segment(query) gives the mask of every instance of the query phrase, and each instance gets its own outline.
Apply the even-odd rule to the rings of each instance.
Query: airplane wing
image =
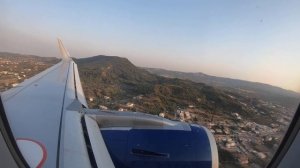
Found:
[[[30,167],[91,167],[88,152],[83,134],[83,130],[81,124],[81,118],[82,116],[81,109],[87,105],[81,85],[76,64],[68,57],[68,53],[62,44],[61,40],[59,40],[59,47],[63,56],[63,60],[57,64],[32,78],[25,81],[16,87],[2,94],[1,97],[7,119],[13,135],[20,150]]]
[[[104,111],[89,109],[83,92],[76,63],[69,57],[69,53],[65,48],[60,40],[58,40],[59,48],[63,58],[61,62],[18,85],[18,86],[1,94],[1,117],[0,126],[1,130],[0,145],[1,152],[0,163],[7,165],[4,167],[99,167],[103,168],[118,167],[172,167],[177,166],[200,167],[218,167],[218,155],[215,141],[211,133],[204,127],[169,120],[156,116],[133,112],[124,112]]]

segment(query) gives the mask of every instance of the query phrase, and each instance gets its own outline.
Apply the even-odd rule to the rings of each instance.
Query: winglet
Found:
[[[61,39],[58,38],[57,41],[58,39],[58,44],[60,51],[60,52],[62,56],[63,60],[69,60],[70,59],[70,55],[66,48],[64,46],[61,40]]]

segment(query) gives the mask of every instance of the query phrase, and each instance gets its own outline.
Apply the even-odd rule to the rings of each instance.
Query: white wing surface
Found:
[[[60,40],[58,40],[59,48],[63,57],[62,61],[52,67],[29,79],[20,84],[16,87],[1,94],[2,102],[4,106],[6,116],[12,133],[23,156],[30,167],[91,167],[81,125],[81,119],[82,115],[80,111],[82,107],[87,107],[85,99],[80,82],[77,66],[69,56],[69,52],[65,48]]]

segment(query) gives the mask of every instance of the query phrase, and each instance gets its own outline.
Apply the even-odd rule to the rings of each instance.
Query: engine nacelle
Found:
[[[196,167],[207,168],[218,168],[218,153],[215,140],[211,132],[205,127],[193,124],[170,120],[160,117],[143,113],[135,112],[123,112],[109,111],[89,110],[85,112],[96,121],[101,131],[102,136],[115,167],[120,168],[149,168],[158,167],[156,168],[176,167],[180,168],[185,167],[192,168]]]
[[[215,140],[210,131],[203,127],[196,125],[189,125],[190,129],[179,130],[165,129],[152,129],[126,128],[102,129],[101,132],[112,159],[116,167],[135,168],[172,167],[190,167],[188,168],[197,167],[206,168],[218,167],[218,154]]]

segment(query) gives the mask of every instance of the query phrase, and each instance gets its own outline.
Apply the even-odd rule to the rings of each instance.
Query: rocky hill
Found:
[[[162,112],[174,113],[176,110],[191,107],[202,109],[205,111],[212,111],[223,116],[231,115],[232,113],[239,112],[244,118],[254,118],[252,111],[246,109],[243,105],[243,101],[251,106],[255,106],[259,104],[257,99],[248,98],[233,92],[206,85],[207,84],[193,82],[189,80],[185,80],[176,78],[168,78],[152,74],[145,70],[134,65],[127,59],[114,56],[103,56],[101,55],[88,58],[74,59],[78,66],[83,87],[87,99],[91,98],[92,102],[88,100],[90,107],[97,108],[101,105],[111,109],[117,110],[121,108],[129,110],[145,112],[155,114]],[[134,104],[134,106],[128,106],[128,102]],[[264,108],[260,108],[267,112]]]

